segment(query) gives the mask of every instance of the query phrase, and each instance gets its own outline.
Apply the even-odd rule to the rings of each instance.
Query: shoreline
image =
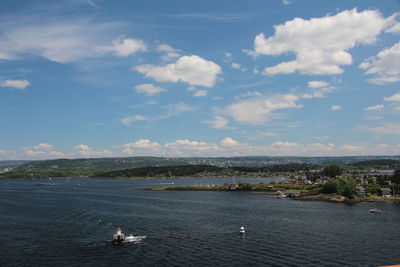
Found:
[[[329,195],[320,194],[316,195],[295,196],[291,197],[283,197],[294,200],[307,201],[323,201],[328,202],[349,204],[378,202],[385,203],[389,202],[396,203],[400,203],[400,197],[390,197],[384,198],[379,196],[373,197],[357,197],[353,199],[349,199],[345,197],[338,195]],[[271,195],[278,196],[278,191],[249,190],[229,190],[208,186],[161,186],[159,187],[155,187],[136,189],[132,190],[163,191],[203,191],[226,192],[258,193],[260,194]]]

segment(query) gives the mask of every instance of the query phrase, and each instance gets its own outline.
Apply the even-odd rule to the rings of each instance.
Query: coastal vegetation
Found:
[[[172,159],[173,165],[165,166],[145,166],[132,168],[116,169],[115,167],[128,159],[111,159],[92,159],[88,161],[84,159],[72,160],[61,159],[59,160],[32,162],[24,162],[12,170],[2,171],[0,177],[9,179],[22,178],[78,177],[120,179],[185,178],[232,177],[281,177],[286,179],[279,179],[272,183],[253,184],[242,182],[231,184],[200,186],[185,186],[148,188],[148,190],[155,190],[226,191],[253,192],[262,192],[270,194],[283,194],[300,200],[323,200],[339,202],[346,201],[398,200],[400,198],[392,196],[400,193],[400,168],[390,172],[384,172],[394,166],[400,166],[399,161],[391,159],[384,159],[371,160],[346,164],[320,164],[292,163],[258,166],[220,166],[204,164],[180,164]],[[140,160],[153,162],[162,162],[164,158],[134,158],[137,164]],[[380,173],[375,167],[384,168]],[[385,198],[381,197],[386,191]]]

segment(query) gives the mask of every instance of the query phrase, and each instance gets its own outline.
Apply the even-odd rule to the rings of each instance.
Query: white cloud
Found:
[[[334,91],[334,87],[322,87],[324,88],[313,87],[317,89],[315,89],[311,92],[303,94],[301,97],[306,99],[321,98],[325,98],[326,96],[326,94],[331,93]]]
[[[327,82],[323,81],[309,81],[308,83],[308,87],[311,88],[317,88],[326,87],[330,85]]]
[[[99,150],[95,150],[89,146],[87,145],[81,144],[76,146],[75,145],[74,150],[78,151],[73,155],[77,155],[80,157],[108,157],[113,156],[113,152],[107,149]]]
[[[227,138],[222,139],[220,143],[220,146],[223,147],[232,147],[240,145],[241,144],[237,141],[229,137],[225,137]]]
[[[380,134],[387,134],[400,135],[400,123],[392,123],[388,122],[378,126],[373,127],[365,126],[361,126],[358,128],[362,130],[371,131]]]
[[[0,149],[0,160],[6,160],[17,159],[17,153],[14,151]]]
[[[202,122],[209,124],[214,128],[219,129],[231,129],[233,128],[229,126],[229,120],[223,117],[219,116],[215,116],[213,120],[206,120]]]
[[[136,86],[135,85],[134,89],[136,92],[148,95],[148,96],[152,96],[160,93],[165,91],[167,90],[161,87],[154,86],[153,84],[141,84]]]
[[[153,142],[148,139],[142,139],[135,142],[125,144],[120,147],[124,150],[121,151],[125,154],[132,155],[153,155],[160,154],[162,150],[162,148],[160,144],[155,142]]]
[[[132,115],[134,116],[129,116],[118,120],[122,123],[122,124],[128,126],[132,124],[134,122],[138,121],[142,121],[146,119],[146,118],[140,115]]]
[[[333,105],[331,108],[331,110],[335,111],[340,110],[342,110],[342,107],[339,105]]]
[[[352,57],[347,51],[357,45],[364,44],[371,44],[375,42],[379,33],[392,22],[393,18],[384,18],[377,10],[368,10],[361,12],[355,9],[343,11],[333,16],[329,15],[321,18],[314,18],[307,20],[300,18],[296,18],[283,24],[274,26],[275,30],[275,34],[267,39],[263,33],[256,36],[254,43],[254,50],[248,53],[252,55],[279,55],[289,53],[295,53],[296,59],[292,61],[284,62],[274,66],[265,68],[264,74],[272,75],[282,73],[291,73],[298,72],[302,74],[328,75],[341,74],[344,70],[339,66],[350,65],[352,62]]]
[[[89,151],[92,149],[87,145],[82,144],[75,146],[74,149],[77,150],[85,151]]]
[[[243,93],[238,96],[235,96],[235,100],[236,99],[251,97],[260,97],[263,95],[260,92],[256,91],[248,91],[245,93]]]
[[[177,140],[177,141],[165,144],[164,147],[170,154],[180,156],[187,156],[191,155],[196,156],[201,156],[212,155],[216,153],[220,148],[215,144],[203,142],[194,141],[186,140]]]
[[[362,146],[354,145],[353,145],[346,144],[342,146],[343,149],[347,151],[359,151],[364,148]]]
[[[33,150],[42,150],[49,151],[53,149],[55,147],[51,144],[45,143],[40,143],[40,144],[30,147],[28,147],[28,149]]]
[[[99,52],[107,53],[111,53],[118,57],[123,57],[132,55],[138,52],[143,51],[141,52],[147,51],[148,47],[146,43],[142,40],[138,39],[126,38],[128,39],[119,39],[112,41],[112,45],[110,46],[100,46],[96,48]]]
[[[383,50],[378,53],[377,56],[371,58],[365,61],[359,65],[360,68],[366,70],[365,74],[371,75],[375,75],[378,77],[369,79],[367,80],[371,83],[382,85],[383,84],[398,82],[400,81],[400,41],[391,47]]]
[[[0,87],[10,87],[23,90],[31,84],[29,81],[25,80],[7,80],[0,82]]]
[[[272,119],[276,117],[274,111],[287,109],[298,108],[304,107],[296,102],[301,98],[293,94],[283,94],[281,95],[277,95],[270,97],[263,97],[253,98],[245,100],[232,104],[226,108],[225,113],[233,117],[235,120],[243,123],[256,125],[257,124],[261,124]]]
[[[45,143],[41,143],[39,144],[34,146],[22,148],[22,158],[37,159],[41,159],[60,158],[64,158],[68,156],[66,154],[62,152],[54,151],[54,146],[51,144]]]
[[[299,146],[299,144],[294,142],[280,141],[279,141],[272,143],[271,147],[286,147],[284,148],[288,147],[293,148]]]
[[[368,111],[372,111],[381,110],[385,107],[384,106],[383,104],[378,104],[380,105],[369,106],[365,109]]]
[[[389,97],[385,97],[384,100],[384,101],[389,102],[400,102],[400,93],[397,93]]]
[[[180,102],[175,104],[170,104],[166,106],[166,112],[163,114],[162,115],[147,119],[151,122],[154,122],[159,120],[166,119],[171,117],[178,116],[185,113],[196,110],[196,107],[191,106],[186,104],[187,103]]]
[[[171,63],[163,66],[147,65],[141,65],[133,67],[133,69],[145,75],[146,77],[151,78],[159,82],[184,82],[194,86],[212,87],[216,82],[218,74],[222,73],[221,67],[212,61],[208,61],[196,55],[189,56],[181,56],[175,63]]]
[[[231,66],[231,68],[236,69],[240,69],[241,68],[241,64],[237,63],[232,63]]]
[[[198,90],[192,95],[195,97],[203,97],[208,95],[208,91],[206,90]]]
[[[393,18],[393,25],[391,26],[386,30],[385,31],[385,32],[394,33],[399,33],[400,31],[400,22],[396,22],[394,19],[394,18],[396,15],[396,14],[392,16]],[[397,15],[399,14],[398,12]]]
[[[225,52],[224,55],[224,61],[227,62],[231,62],[233,60],[233,56],[232,53],[228,52]]]
[[[291,2],[288,0],[282,0],[282,3],[285,5],[289,5]]]
[[[96,48],[110,41],[110,35],[121,25],[118,23],[100,23],[91,21],[87,19],[56,18],[43,14],[41,15],[25,17],[22,16],[0,23],[0,49],[1,53],[0,58],[7,59],[16,59],[25,58],[31,55],[42,57],[51,61],[63,63],[77,61],[86,58],[100,56]]]
[[[171,46],[167,44],[161,44],[157,46],[157,52],[163,53],[165,54],[161,58],[165,61],[170,61],[176,58],[181,56],[180,54],[180,50],[176,49]]]

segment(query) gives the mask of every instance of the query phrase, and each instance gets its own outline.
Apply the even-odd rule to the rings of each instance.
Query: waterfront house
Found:
[[[359,197],[365,197],[366,191],[366,189],[365,188],[361,186],[357,186],[356,189],[356,195]]]
[[[391,192],[390,188],[381,188],[381,192],[383,197],[389,197],[391,196]]]
[[[237,189],[239,186],[239,184],[229,184],[229,190],[237,190]]]

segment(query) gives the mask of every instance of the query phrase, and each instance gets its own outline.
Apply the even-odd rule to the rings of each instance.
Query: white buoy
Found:
[[[242,225],[240,228],[240,234],[245,234],[245,229]]]

